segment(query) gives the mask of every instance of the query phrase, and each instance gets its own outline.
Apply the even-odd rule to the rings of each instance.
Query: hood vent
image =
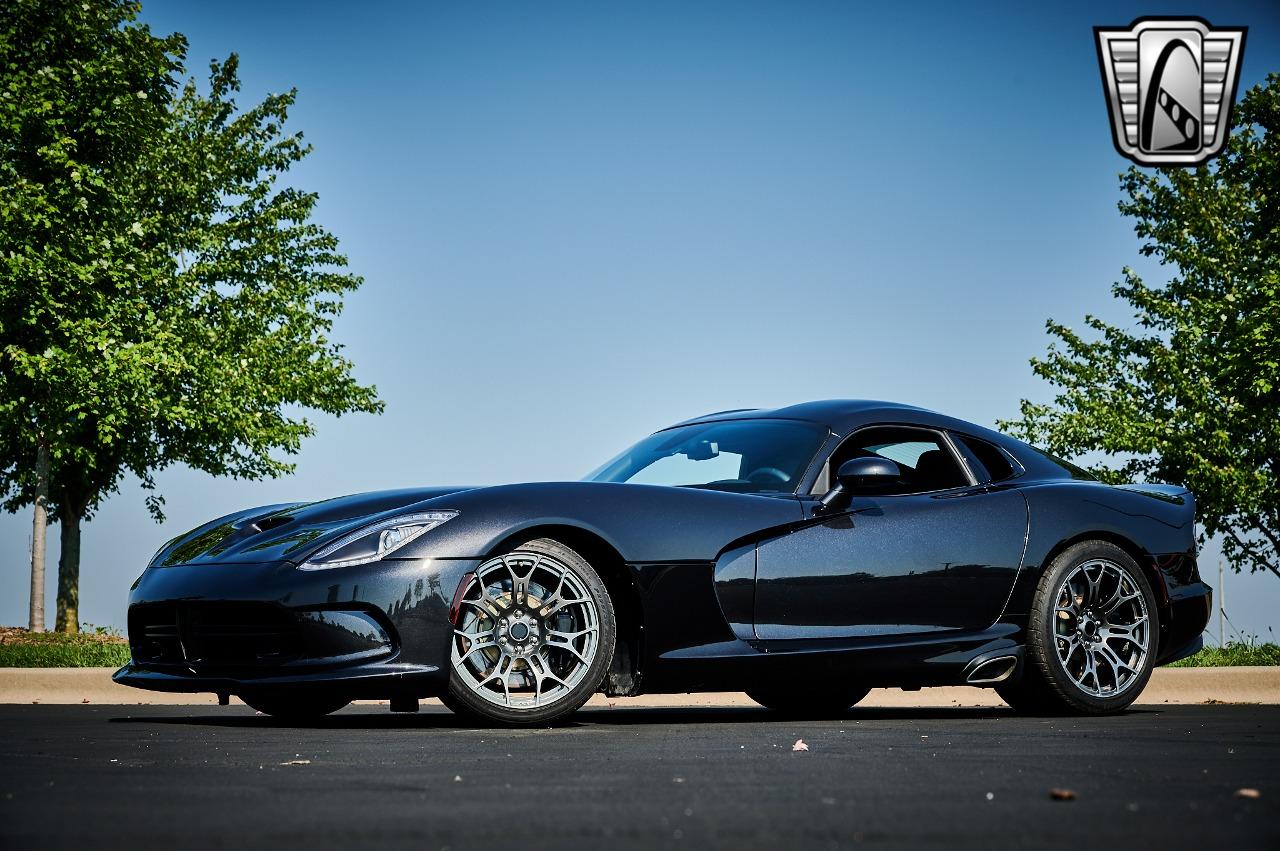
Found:
[[[265,517],[247,524],[244,528],[252,534],[264,532],[293,522],[294,518],[286,515],[275,515]]]

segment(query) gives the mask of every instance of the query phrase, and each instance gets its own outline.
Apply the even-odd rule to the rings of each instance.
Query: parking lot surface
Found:
[[[386,847],[423,849],[972,847],[977,848],[1280,848],[1280,706],[1143,706],[1116,718],[1024,719],[1000,708],[855,709],[839,720],[789,721],[749,707],[584,709],[563,727],[520,730],[476,729],[440,709],[395,716],[376,706],[354,706],[311,726],[283,724],[239,706],[0,706],[0,848]]]

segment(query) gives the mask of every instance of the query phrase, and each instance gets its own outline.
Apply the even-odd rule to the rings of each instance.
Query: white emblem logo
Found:
[[[1142,165],[1199,165],[1220,152],[1226,141],[1247,28],[1214,28],[1201,19],[1141,18],[1126,29],[1095,27],[1098,54],[1116,148],[1122,155]]]

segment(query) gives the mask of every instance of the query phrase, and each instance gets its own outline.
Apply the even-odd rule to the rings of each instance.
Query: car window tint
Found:
[[[894,426],[879,426],[860,430],[848,438],[833,454],[830,464],[830,471],[838,470],[839,465],[852,458],[878,456],[892,460],[899,465],[902,474],[897,485],[881,493],[896,494],[920,493],[968,486],[970,482],[950,450],[937,433],[926,429]]]
[[[908,466],[915,467],[919,459],[925,452],[938,449],[937,443],[930,441],[905,441],[907,442],[891,443],[864,447],[869,451]]]
[[[997,482],[1005,480],[1014,476],[1016,471],[1006,455],[997,447],[985,441],[963,435],[954,435],[971,452],[985,469],[988,476],[988,481]]]
[[[815,424],[797,421],[745,419],[694,424],[676,427],[651,435],[587,476],[587,480],[704,488],[749,493],[793,493],[829,431]]]
[[[712,458],[691,461],[686,455],[672,455],[660,458],[637,472],[626,481],[635,484],[650,484],[684,486],[704,484],[709,482],[735,480],[741,477],[742,455],[718,449]]]
[[[1083,468],[1075,464],[1050,453],[1035,446],[1029,448],[1067,473],[1074,479],[1088,481],[1097,481],[1096,476]]]

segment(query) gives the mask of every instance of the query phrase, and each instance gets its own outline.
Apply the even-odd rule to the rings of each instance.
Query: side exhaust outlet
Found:
[[[1004,655],[982,661],[970,671],[966,678],[966,683],[973,685],[988,685],[1002,682],[1009,678],[1017,668],[1018,657],[1010,655]]]

